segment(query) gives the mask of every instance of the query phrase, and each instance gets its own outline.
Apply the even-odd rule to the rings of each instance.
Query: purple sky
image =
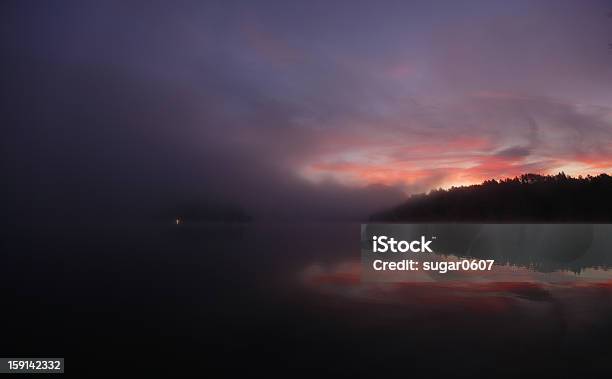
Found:
[[[20,192],[22,203],[72,203],[76,197],[84,203],[136,198],[154,202],[183,198],[211,198],[287,214],[349,214],[358,208],[363,212],[396,203],[407,194],[529,172],[583,174],[612,173],[612,49],[611,1],[371,1],[125,2],[18,2],[2,4],[1,20],[5,81],[2,91],[10,110],[2,147],[7,171],[15,185],[4,191]]]

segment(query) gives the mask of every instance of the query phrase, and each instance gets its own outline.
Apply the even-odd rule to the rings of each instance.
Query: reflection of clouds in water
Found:
[[[442,283],[449,282],[456,286],[483,283],[502,283],[506,282],[529,283],[540,283],[544,285],[562,284],[573,285],[582,282],[603,282],[612,281],[612,272],[606,269],[592,268],[585,269],[579,274],[566,270],[562,270],[551,272],[541,272],[518,266],[510,265],[499,265],[495,264],[490,271],[449,271],[443,274],[436,271],[386,271],[381,274],[388,278],[387,282],[412,283]],[[360,286],[365,288],[374,286],[375,283],[361,282],[362,266],[360,261],[346,261],[331,265],[313,264],[304,269],[300,275],[304,283],[328,285],[339,284]],[[450,255],[446,256],[432,255],[428,261],[437,261],[456,262],[465,258]]]
[[[377,326],[396,326],[400,328],[449,328],[457,324],[476,329],[474,333],[486,333],[480,328],[486,328],[489,332],[503,324],[503,330],[494,330],[497,339],[501,335],[515,339],[529,331],[537,332],[537,336],[547,336],[554,340],[578,338],[585,330],[608,329],[612,315],[612,276],[607,272],[599,270],[587,270],[587,275],[577,276],[568,272],[540,273],[513,266],[495,266],[494,272],[444,280],[422,273],[409,273],[410,281],[391,283],[361,282],[361,262],[345,262],[327,266],[313,264],[298,274],[302,285],[319,299],[316,304],[326,306],[334,313],[339,310],[348,311],[345,321],[351,324]]]
[[[403,272],[389,272],[390,275],[396,275],[397,282],[361,282],[361,262],[347,261],[332,265],[311,264],[298,275],[302,283],[308,289],[322,293],[361,300],[407,304],[440,302],[440,298],[446,302],[460,299],[477,298],[481,301],[483,297],[503,297],[539,301],[551,299],[553,294],[562,291],[612,289],[612,274],[607,271],[595,269],[587,269],[579,276],[567,271],[544,273],[529,270],[525,268],[507,265],[501,266],[494,265],[492,271],[479,271],[457,272],[442,274],[421,271]]]

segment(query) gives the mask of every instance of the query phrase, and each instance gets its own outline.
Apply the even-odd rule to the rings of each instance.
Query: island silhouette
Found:
[[[612,223],[612,177],[606,174],[572,177],[562,172],[556,175],[543,175],[528,173],[517,177],[498,180],[492,179],[476,185],[464,186],[433,190],[426,194],[412,195],[403,203],[390,209],[384,210],[371,216],[369,221],[378,222],[495,222],[504,223],[521,222],[544,223]]]

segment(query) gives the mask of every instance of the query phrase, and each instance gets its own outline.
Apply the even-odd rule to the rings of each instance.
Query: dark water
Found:
[[[520,376],[535,372],[557,377],[612,372],[612,277],[606,270],[586,269],[579,275],[564,271],[542,274],[522,267],[500,266],[496,275],[469,279],[462,278],[432,277],[410,283],[367,284],[359,280],[360,226],[356,224],[276,225],[250,225],[246,226],[188,225],[112,227],[60,226],[44,229],[4,229],[0,270],[3,333],[0,356],[65,356],[68,373],[112,373],[122,369],[139,376],[151,372],[173,377],[187,373],[209,374],[219,369],[227,376],[242,374],[241,370],[263,370],[267,373],[302,374],[359,374],[409,376],[416,372],[460,376]]]

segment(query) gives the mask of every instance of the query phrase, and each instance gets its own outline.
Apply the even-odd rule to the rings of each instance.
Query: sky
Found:
[[[145,1],[113,1],[3,2],[0,14],[4,113],[1,168],[9,180],[2,190],[15,216],[25,213],[100,213],[102,209],[163,208],[182,201],[238,204],[258,215],[276,218],[356,217],[400,202],[406,195],[528,173],[586,175],[612,171],[612,1],[492,1]]]

